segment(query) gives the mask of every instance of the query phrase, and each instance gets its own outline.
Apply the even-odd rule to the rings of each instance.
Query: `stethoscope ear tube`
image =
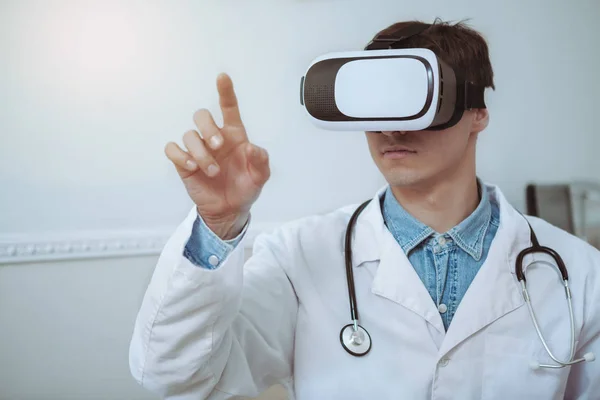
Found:
[[[555,262],[562,276],[563,281],[568,281],[568,273],[564,262],[558,253],[553,249],[540,245],[536,235],[528,220],[523,216],[529,227],[530,231],[530,238],[532,245],[529,247],[524,249],[518,254],[515,266],[515,273],[519,281],[527,281],[523,269],[523,263],[524,259],[528,254],[541,253],[551,256]]]
[[[568,273],[564,262],[558,253],[553,249],[540,245],[536,235],[533,229],[525,217],[524,217],[530,228],[531,246],[522,250],[517,257],[515,265],[515,271],[518,280],[521,284],[522,293],[525,301],[533,324],[539,339],[548,355],[557,364],[542,364],[536,361],[532,361],[529,366],[533,369],[546,368],[560,368],[586,361],[588,362],[596,360],[593,353],[586,353],[582,358],[574,359],[575,347],[575,332],[574,315],[572,305],[572,297],[568,280]],[[568,361],[561,361],[553,354],[546,341],[542,333],[535,314],[527,287],[526,278],[523,269],[523,265],[525,256],[536,253],[548,254],[554,261],[560,272],[565,290],[565,294],[569,310],[570,328],[570,348]],[[552,265],[551,263],[544,260],[539,260],[532,263],[540,263]]]

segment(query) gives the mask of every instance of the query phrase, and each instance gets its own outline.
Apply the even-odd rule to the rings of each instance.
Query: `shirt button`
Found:
[[[219,258],[215,255],[211,255],[208,259],[209,263],[213,266],[217,266],[219,263]]]
[[[446,240],[445,237],[441,236],[437,238],[438,244],[442,246],[446,244]]]
[[[447,366],[449,362],[449,359],[447,358],[442,358],[439,363],[440,366],[443,367]]]
[[[440,304],[438,307],[438,311],[443,314],[444,313],[447,311],[447,306],[444,304]]]

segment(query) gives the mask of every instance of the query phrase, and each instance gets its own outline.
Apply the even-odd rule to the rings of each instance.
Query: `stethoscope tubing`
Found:
[[[522,250],[517,256],[515,263],[515,273],[518,280],[521,284],[522,294],[527,306],[533,324],[537,334],[544,348],[550,357],[557,365],[548,364],[532,363],[532,368],[561,368],[584,361],[592,361],[596,358],[593,353],[586,353],[583,358],[573,359],[575,351],[575,327],[572,303],[572,296],[568,281],[568,273],[565,265],[559,254],[553,249],[540,245],[536,235],[528,220],[523,216],[529,227],[530,233],[531,246]],[[531,298],[527,289],[527,282],[523,268],[525,256],[538,253],[547,254],[554,260],[562,278],[569,310],[570,328],[570,344],[569,361],[561,361],[551,351],[541,331],[531,302]],[[346,231],[344,248],[346,273],[351,317],[352,323],[344,326],[340,332],[340,340],[343,348],[351,355],[360,357],[365,355],[371,350],[372,344],[371,337],[367,330],[359,324],[359,317],[352,264],[352,237],[355,225],[359,215],[372,200],[367,200],[358,207],[349,220]],[[555,267],[547,261],[537,260],[527,266],[537,263],[543,263]],[[352,329],[351,334],[347,329]]]
[[[346,230],[345,243],[345,259],[347,282],[349,297],[351,320],[352,320],[356,331],[359,318],[356,296],[355,289],[354,276],[352,266],[352,236],[357,219],[360,214],[369,203],[370,199],[361,204],[352,216],[349,222]]]

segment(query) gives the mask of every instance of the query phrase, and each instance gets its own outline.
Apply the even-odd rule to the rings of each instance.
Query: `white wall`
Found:
[[[184,131],[192,127],[192,112],[203,106],[218,111],[214,80],[221,70],[232,74],[250,137],[271,152],[273,176],[253,211],[257,229],[309,214],[318,213],[369,197],[384,182],[370,160],[363,133],[321,132],[307,122],[298,103],[299,79],[310,61],[323,52],[361,48],[377,30],[399,20],[415,18],[471,19],[471,24],[489,39],[497,89],[487,97],[492,123],[479,142],[478,167],[482,178],[499,184],[516,207],[522,208],[526,182],[600,178],[600,136],[597,129],[600,57],[598,17],[600,3],[594,0],[567,1],[519,0],[496,2],[477,0],[402,2],[395,0],[349,1],[334,0],[220,1],[6,1],[0,3],[0,254],[0,318],[0,399],[151,399],[131,381],[126,364],[129,336],[140,299],[152,270],[160,240],[148,246],[141,257],[16,264],[9,259],[28,257],[43,260],[35,251],[73,253],[72,239],[98,238],[96,245],[111,237],[140,237],[167,235],[189,210],[190,203],[162,151],[167,140],[179,140]]]
[[[131,377],[128,366],[128,347],[135,315],[156,260],[156,256],[49,263],[35,263],[1,266],[0,272],[0,400],[33,400],[56,399],[150,400],[155,398],[136,384]]]
[[[138,308],[157,260],[157,256],[134,256],[95,259],[29,263],[0,266],[0,400],[157,400],[157,397],[138,386],[130,376],[128,361],[129,342]],[[280,400],[286,398],[282,387],[274,387],[261,396],[260,400]]]
[[[488,96],[492,122],[480,145],[479,167],[482,176],[501,185],[515,205],[521,206],[526,181],[598,177],[600,160],[594,153],[599,147],[595,114],[600,83],[596,76],[600,66],[597,19],[598,1],[430,1],[426,2],[285,0],[271,1],[113,1],[14,1],[0,3],[0,135],[0,187],[7,189],[0,198],[0,219],[0,233],[88,229],[113,229],[170,226],[188,210],[187,198],[162,152],[165,142],[178,139],[192,126],[192,112],[205,105],[217,112],[217,100],[214,81],[218,72],[227,71],[233,76],[250,137],[272,153],[273,177],[254,210],[256,221],[277,222],[326,210],[370,196],[383,182],[370,160],[362,133],[321,132],[308,123],[299,104],[299,79],[309,62],[322,52],[360,48],[381,28],[399,19],[441,17],[452,20],[467,18],[489,38],[498,89]]]

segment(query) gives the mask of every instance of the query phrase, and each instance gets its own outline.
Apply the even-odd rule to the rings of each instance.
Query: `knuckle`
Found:
[[[213,176],[218,172],[219,168],[217,163],[212,160],[205,160],[205,162],[201,164],[199,164],[201,169],[209,176]]]

